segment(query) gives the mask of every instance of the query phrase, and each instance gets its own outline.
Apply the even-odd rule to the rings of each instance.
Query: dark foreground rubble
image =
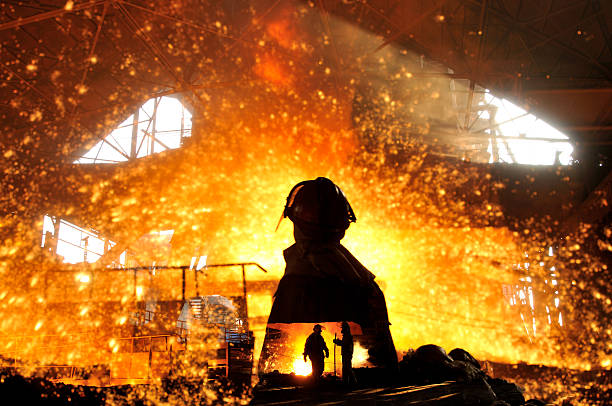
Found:
[[[352,404],[367,405],[380,404],[393,405],[507,405],[496,401],[495,396],[491,389],[481,382],[471,384],[448,382],[417,386],[401,386],[377,388],[362,388],[351,390],[343,390],[339,382],[337,386],[328,381],[316,388],[308,387],[298,387],[275,389],[270,388],[258,390],[251,404],[255,405],[274,404],[281,402],[286,405]]]
[[[525,391],[518,385],[508,380],[490,376],[484,371],[480,363],[468,352],[462,349],[455,349],[447,354],[443,348],[430,344],[408,352],[399,363],[399,373],[390,375],[381,370],[362,368],[355,369],[358,385],[351,388],[345,388],[337,377],[327,376],[315,386],[306,379],[292,375],[272,374],[266,375],[255,389],[252,404],[256,405],[271,404],[304,404],[308,405],[325,404],[375,404],[398,405],[457,405],[534,406],[548,404],[540,399],[525,399]],[[548,399],[551,403],[560,404],[553,400]]]
[[[608,405],[612,403],[612,370],[600,368],[587,371],[575,370],[541,365],[517,364],[512,365],[490,362],[489,367],[495,377],[506,379],[519,385],[532,396],[547,402],[563,405]]]
[[[262,405],[320,405],[324,404],[347,405],[426,405],[435,406],[458,405],[509,406],[572,405],[609,405],[611,381],[610,371],[575,371],[564,369],[522,364],[516,365],[488,363],[487,373],[478,361],[466,351],[458,349],[446,353],[442,347],[427,345],[407,353],[399,363],[399,372],[391,375],[374,368],[355,368],[358,384],[349,388],[343,385],[340,378],[327,374],[316,386],[306,377],[274,373],[262,376],[258,385],[252,390],[246,387],[238,388],[219,383],[206,383],[202,380],[168,379],[157,385],[130,385],[103,387],[61,384],[48,377],[23,377],[15,368],[0,369],[0,398],[4,404],[75,405],[200,405],[243,404]],[[539,399],[525,399],[525,393],[536,394]]]
[[[494,378],[486,374],[481,365],[469,352],[459,348],[452,350],[448,355],[442,347],[430,344],[419,347],[416,351],[409,351],[400,362],[400,382],[416,385],[424,385],[441,382],[452,381],[468,400],[463,404],[491,404],[516,406],[525,405],[524,390],[514,383],[498,378]]]
[[[612,375],[609,370],[576,371],[571,369],[522,364],[515,365],[487,362],[487,372],[473,356],[463,349],[455,349],[446,354],[443,348],[433,345],[426,345],[407,353],[400,362],[401,382],[419,385],[447,381],[455,381],[459,383],[473,383],[482,381],[492,389],[498,401],[502,401],[512,406],[525,404],[534,405],[547,404],[568,405],[608,405],[612,396]]]
[[[226,383],[216,382],[206,382],[202,379],[167,379],[157,384],[124,385],[100,387],[94,386],[65,384],[43,377],[35,376],[25,377],[12,368],[5,368],[0,370],[0,405],[35,405],[62,406],[67,405],[86,406],[109,405],[123,406],[168,405],[178,406],[185,405],[212,405],[247,404],[251,397],[250,388],[233,386]]]

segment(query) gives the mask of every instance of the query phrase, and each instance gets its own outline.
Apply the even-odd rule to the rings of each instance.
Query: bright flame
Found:
[[[298,358],[294,361],[293,366],[293,370],[296,375],[305,376],[310,375],[312,372],[312,367],[310,363],[302,361],[304,360],[302,359]]]
[[[364,348],[356,342],[354,343],[353,360],[353,367],[358,367],[367,362],[368,357],[368,353],[367,349]]]
[[[77,275],[77,280],[82,283],[89,283],[91,280],[90,275],[81,273]]]

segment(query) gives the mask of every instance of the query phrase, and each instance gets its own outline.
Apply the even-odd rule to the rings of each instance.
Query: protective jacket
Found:
[[[389,329],[389,320],[384,296],[375,280],[375,276],[368,270],[336,239],[319,240],[309,238],[295,225],[296,243],[284,251],[286,269],[276,291],[268,323],[313,323],[351,321],[360,325],[363,333],[358,339],[362,346],[368,349],[369,361],[375,366],[393,369],[397,368],[397,357]]]
[[[323,338],[320,333],[313,332],[307,339],[305,345],[304,351],[304,355],[306,355],[311,359],[323,359],[325,355],[329,356],[329,351],[325,342]]]
[[[352,359],[354,349],[353,336],[349,333],[344,333],[341,339],[334,339],[334,344],[341,346],[341,354],[343,361],[346,359]]]

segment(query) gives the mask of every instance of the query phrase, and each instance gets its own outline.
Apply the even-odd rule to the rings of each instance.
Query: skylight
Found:
[[[97,231],[80,227],[66,220],[46,215],[43,217],[43,225],[41,246],[56,254],[62,258],[62,262],[75,264],[86,262],[91,263],[95,262],[111,248],[116,244],[116,243],[101,236]]]
[[[184,139],[191,136],[192,120],[192,115],[177,98],[166,96],[151,98],[139,108],[136,113],[131,115],[126,119],[114,130],[73,163],[82,164],[117,163],[148,156],[165,151],[181,147]]]
[[[479,104],[489,106],[489,110],[483,110],[481,119],[492,119],[493,126],[484,130],[492,135],[489,144],[490,162],[504,162],[537,165],[550,165],[554,164],[567,165],[571,163],[573,148],[567,136],[544,121],[529,113],[524,109],[505,99],[498,98],[487,92],[484,97],[484,101]],[[491,111],[494,111],[494,117],[490,117]]]

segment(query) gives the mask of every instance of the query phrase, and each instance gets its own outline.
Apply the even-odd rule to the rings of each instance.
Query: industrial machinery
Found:
[[[192,267],[172,266],[113,269],[94,269],[84,272],[70,269],[57,271],[56,286],[62,278],[92,285],[80,289],[81,294],[77,301],[49,304],[48,308],[73,312],[82,305],[85,298],[91,312],[102,325],[94,332],[87,334],[65,334],[60,337],[41,336],[28,338],[19,342],[9,357],[3,354],[4,366],[19,367],[27,362],[36,364],[36,354],[58,352],[54,362],[43,362],[36,366],[46,378],[65,383],[102,386],[147,383],[178,377],[225,381],[238,384],[250,384],[253,364],[254,337],[249,328],[245,267],[252,266],[267,272],[257,263],[237,263],[233,264],[214,264],[198,269]],[[133,295],[127,301],[125,294],[119,302],[111,292],[115,291],[105,277],[123,287],[123,292],[132,291]],[[97,298],[96,282],[109,292],[104,301]],[[79,362],[65,362],[75,355]],[[173,298],[179,291],[180,298]]]

